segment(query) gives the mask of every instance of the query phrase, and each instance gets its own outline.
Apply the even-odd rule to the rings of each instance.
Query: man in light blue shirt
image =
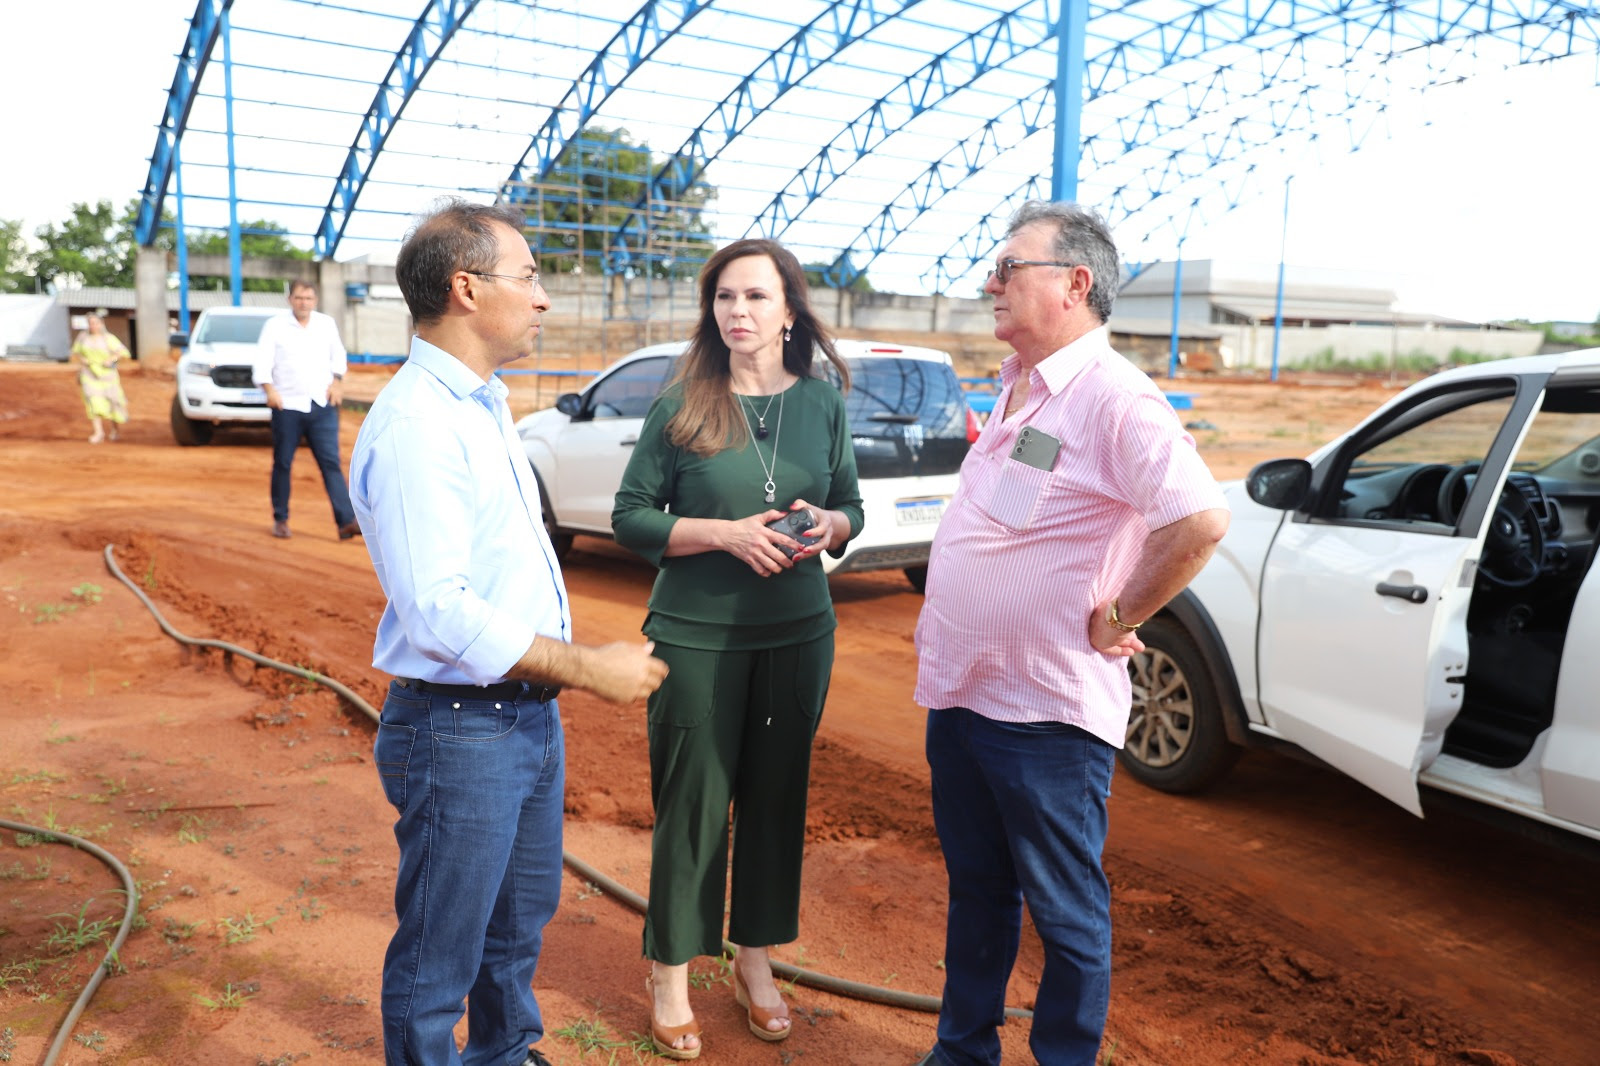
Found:
[[[542,1019],[531,986],[545,926],[555,912],[560,892],[564,751],[556,694],[568,685],[619,703],[644,699],[667,673],[648,642],[574,646],[567,592],[543,524],[536,481],[515,434],[498,368],[530,353],[548,303],[515,209],[450,200],[418,221],[399,252],[395,273],[418,330],[407,362],[378,396],[358,435],[350,467],[353,505],[387,603],[378,628],[373,665],[395,676],[383,708],[374,755],[386,796],[398,810],[397,931],[385,958],[381,1007],[388,1064],[541,1066]],[[452,1033],[467,1000],[467,1046],[458,1053]]]

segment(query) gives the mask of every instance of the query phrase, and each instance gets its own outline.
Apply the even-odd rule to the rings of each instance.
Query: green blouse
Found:
[[[679,516],[735,520],[769,509],[784,510],[798,498],[849,517],[851,538],[863,528],[863,512],[849,425],[842,396],[834,386],[818,378],[802,378],[767,407],[767,397],[747,397],[773,431],[766,441],[746,440],[706,458],[669,444],[664,427],[682,405],[682,386],[671,385],[653,403],[616,495],[612,517],[614,539],[660,567],[643,632],[666,643],[705,650],[750,650],[810,641],[831,632],[837,626],[825,575],[815,555],[771,577],[760,577],[747,563],[722,550],[666,558],[667,539]],[[765,504],[763,459],[774,467],[776,502]]]

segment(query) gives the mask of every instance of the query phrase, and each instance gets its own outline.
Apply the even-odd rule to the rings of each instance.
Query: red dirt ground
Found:
[[[165,427],[172,380],[152,369],[126,377],[135,418],[120,444],[91,446],[70,371],[0,364],[0,817],[85,834],[126,860],[142,885],[141,917],[62,1062],[252,1064],[379,1062],[378,976],[392,921],[393,822],[370,765],[371,724],[315,685],[171,641],[101,561],[105,544],[182,632],[232,641],[340,679],[374,702],[386,682],[368,664],[381,597],[360,541],[339,543],[309,457],[296,464],[294,540],[270,539],[265,433],[239,434],[207,449],[179,450]],[[1600,1062],[1600,935],[1594,851],[1533,842],[1446,810],[1419,821],[1333,773],[1278,756],[1250,753],[1222,786],[1202,797],[1168,797],[1117,777],[1106,863],[1114,887],[1115,981],[1103,1061],[1120,1066],[1511,1064],[1585,1066]],[[936,996],[941,984],[943,873],[929,812],[910,636],[920,602],[896,573],[836,578],[840,654],[815,758],[801,938],[778,957],[846,977]],[[65,951],[64,934],[122,913],[114,878],[92,857],[0,832],[0,1062],[37,1063],[99,954]],[[550,1033],[541,1046],[556,1064],[648,1062],[626,1043],[646,1028],[639,917],[570,874],[536,983]],[[639,892],[646,887],[650,817],[642,706],[614,707],[579,692],[562,698],[569,753],[567,848]],[[796,1035],[775,1047],[751,1039],[716,960],[702,960],[696,1000],[710,1063],[909,1065],[932,1043],[935,1018],[795,988]],[[1281,385],[1189,382],[1201,446],[1219,476],[1236,476],[1262,456],[1301,453],[1353,422],[1388,394],[1381,385]],[[652,572],[607,543],[581,539],[567,567],[579,640],[597,642],[637,634]],[[1009,1002],[1030,1007],[1041,955],[1030,933],[1019,960]],[[1028,1062],[1025,1021],[1004,1030],[1007,1062]],[[575,1037],[586,1027],[617,1043],[588,1050]],[[361,416],[345,414],[347,450]]]

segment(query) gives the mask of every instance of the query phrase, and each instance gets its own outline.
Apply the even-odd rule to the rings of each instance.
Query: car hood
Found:
[[[264,357],[259,345],[252,343],[221,342],[223,343],[204,343],[193,345],[187,350],[183,358],[187,360],[197,360],[219,365],[227,364],[252,365],[263,362]]]

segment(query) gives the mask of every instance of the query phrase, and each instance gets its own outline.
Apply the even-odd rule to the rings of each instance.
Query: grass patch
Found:
[[[593,1051],[609,1052],[607,1059],[608,1066],[618,1061],[617,1055],[618,1051],[632,1051],[635,1062],[644,1062],[654,1058],[654,1050],[650,1037],[637,1033],[625,1038],[614,1035],[598,1016],[592,1019],[578,1019],[562,1027],[551,1031],[551,1035],[569,1041],[578,1049],[581,1056],[586,1057]]]
[[[229,946],[254,940],[258,930],[264,929],[270,932],[273,924],[277,921],[276,917],[263,920],[256,919],[248,910],[242,917],[225,917],[218,922],[218,928],[224,939],[225,944]]]
[[[227,983],[222,991],[217,994],[215,998],[198,994],[193,997],[210,1011],[223,1010],[237,1010],[260,989],[252,983],[235,987],[232,983]]]
[[[100,602],[102,598],[102,588],[90,582],[82,582],[70,590],[71,599],[63,602],[36,605],[34,611],[33,624],[56,622],[81,608]]]
[[[45,946],[59,954],[77,952],[98,943],[108,943],[118,924],[117,918],[109,917],[90,922],[86,916],[91,899],[83,904],[76,916],[67,911],[49,916],[53,918],[67,918],[72,920],[72,924],[56,923],[55,929],[45,941]]]
[[[196,815],[183,815],[177,835],[179,843],[200,843],[207,838],[204,819]]]

